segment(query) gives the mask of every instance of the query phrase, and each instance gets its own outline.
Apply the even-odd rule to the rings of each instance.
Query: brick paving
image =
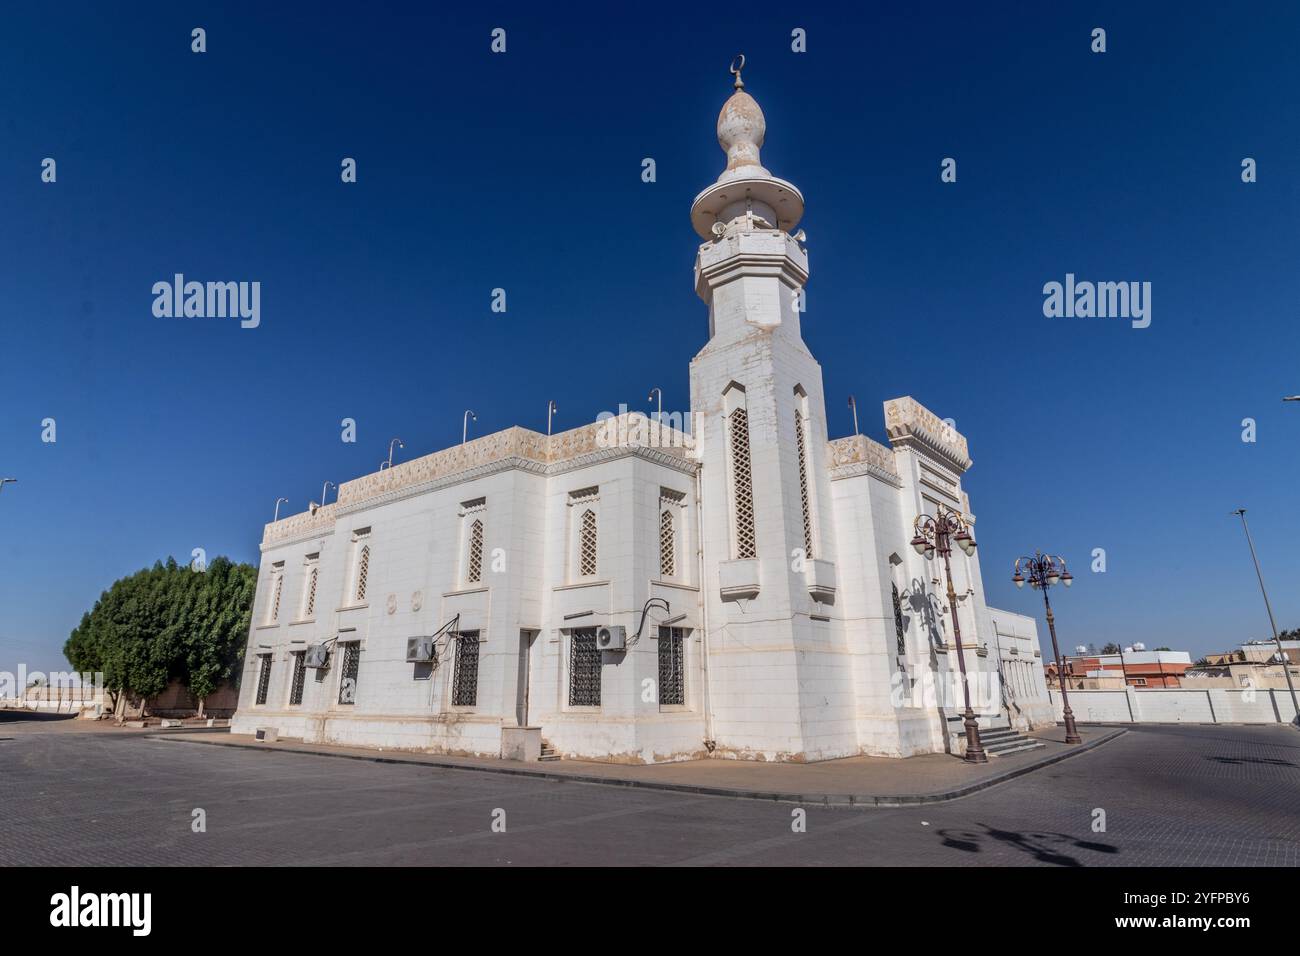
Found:
[[[480,865],[854,865],[1300,865],[1300,734],[1286,727],[1177,726],[1142,727],[1087,753],[948,803],[890,809],[831,808],[548,780],[420,766],[177,743],[144,735],[90,732],[15,732],[15,725],[0,722],[0,865],[273,865],[277,864]],[[193,809],[206,810],[207,832],[191,832]],[[807,832],[791,832],[792,812],[806,812]],[[1106,811],[1106,832],[1091,830],[1096,808]],[[505,812],[506,833],[492,832],[497,810]]]

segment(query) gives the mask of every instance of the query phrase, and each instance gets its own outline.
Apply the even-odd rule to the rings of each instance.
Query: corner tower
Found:
[[[802,341],[800,325],[804,287],[809,276],[807,254],[791,233],[803,215],[804,199],[797,187],[766,170],[759,158],[767,127],[761,108],[743,88],[741,56],[733,67],[735,90],[720,111],[716,134],[728,161],[718,180],[695,197],[691,221],[702,240],[695,263],[696,291],[709,307],[709,340],[691,363],[691,400],[696,422],[702,423],[701,486],[704,523],[704,601],[708,610],[708,678],[714,738],[722,754],[763,759],[818,760],[857,753],[853,687],[842,623],[836,609],[835,543],[827,462],[827,435],[821,368]]]

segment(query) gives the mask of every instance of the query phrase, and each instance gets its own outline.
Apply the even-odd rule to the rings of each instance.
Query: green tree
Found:
[[[144,700],[162,692],[173,678],[181,681],[201,703],[221,682],[237,677],[247,636],[256,581],[256,568],[217,557],[204,572],[194,571],[170,558],[115,582],[83,617],[63,647],[65,655],[77,671],[102,672],[115,708],[122,699]]]

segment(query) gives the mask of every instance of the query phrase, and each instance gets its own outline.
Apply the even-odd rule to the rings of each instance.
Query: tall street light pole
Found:
[[[468,409],[464,411],[463,420],[462,445],[464,445],[467,441],[467,432],[469,420],[477,421],[477,416],[473,411]]]
[[[1067,569],[1063,558],[1036,552],[1035,558],[1023,557],[1016,559],[1012,581],[1018,588],[1022,588],[1027,580],[1033,588],[1040,589],[1044,599],[1046,615],[1057,665],[1062,701],[1067,744],[1079,744],[1081,740],[1068,699],[1067,681],[1064,675],[1054,623],[1054,616],[1048,595],[1048,588],[1060,583],[1068,587],[1072,585],[1073,577]],[[1027,579],[1022,572],[1022,567],[1029,574]]]
[[[911,543],[918,554],[931,559],[936,552],[943,557],[947,580],[947,594],[952,620],[956,653],[961,673],[965,707],[964,721],[967,743],[965,759],[968,763],[977,764],[987,763],[988,758],[982,747],[977,720],[972,708],[957,610],[957,602],[950,562],[951,545],[954,541],[968,557],[974,554],[976,545],[968,527],[959,514],[941,505],[936,516],[920,514],[915,521],[915,535]]]
[[[1294,709],[1297,714],[1296,722],[1300,722],[1300,706],[1297,702],[1296,690],[1290,674],[1289,662],[1284,650],[1277,628],[1264,582],[1260,566],[1245,517],[1246,509],[1240,508],[1232,513],[1239,516],[1242,522],[1263,596],[1278,652],[1281,659],[1284,674],[1291,697]]]

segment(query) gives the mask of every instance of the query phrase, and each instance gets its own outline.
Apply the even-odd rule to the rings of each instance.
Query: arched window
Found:
[[[801,409],[796,407],[795,419],[796,445],[798,461],[798,469],[801,498],[805,558],[812,559],[814,555],[812,520],[806,447],[806,421]]]
[[[660,525],[660,577],[675,577],[675,529],[673,516],[670,510],[665,509],[661,514]]]
[[[318,568],[313,565],[310,570],[307,585],[307,592],[304,613],[304,618],[311,618],[314,613],[314,609],[318,577]]]
[[[584,576],[591,576],[596,574],[597,568],[597,525],[596,516],[592,510],[588,509],[582,515],[580,521],[579,544],[579,575]]]
[[[735,531],[736,558],[752,558],[756,556],[756,549],[747,410],[744,406],[733,409],[729,417],[730,434],[729,438],[732,463],[733,504]]]
[[[481,579],[481,572],[483,545],[483,524],[481,520],[476,520],[471,524],[469,539],[469,548],[466,580],[470,583],[478,583]]]
[[[358,603],[365,601],[367,589],[370,558],[370,547],[364,544],[359,553],[358,562],[356,597]]]
[[[897,649],[900,654],[905,654],[904,620],[899,591],[896,584],[891,585],[893,606],[895,621]]]

